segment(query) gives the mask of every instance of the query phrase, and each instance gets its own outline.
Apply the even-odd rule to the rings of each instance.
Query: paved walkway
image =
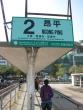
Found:
[[[26,84],[23,84],[18,94],[17,93],[17,98],[16,102],[12,105],[11,110],[27,110],[27,103],[26,90]],[[40,106],[41,100],[40,102],[40,97],[37,91],[35,94],[35,105],[34,103],[35,107],[34,105],[35,109],[36,110],[41,110]],[[9,108],[8,110],[10,110]],[[24,106],[23,107],[23,105],[24,105]]]
[[[18,92],[16,97],[16,101],[13,105],[12,103],[11,110],[22,110],[23,101],[25,96],[26,90],[26,84],[23,84],[21,87],[20,91]]]
[[[18,94],[17,94],[17,99],[16,102],[12,105],[11,110],[27,110],[26,84],[22,85],[22,86]],[[34,101],[35,103],[34,103],[35,110],[41,110],[41,100],[40,100],[40,96],[38,92],[35,92],[35,101]],[[56,110],[53,107],[52,110]],[[23,106],[23,109],[22,106]],[[23,102],[24,101],[24,102]],[[24,105],[24,106],[23,105]],[[9,110],[9,109],[8,110]]]

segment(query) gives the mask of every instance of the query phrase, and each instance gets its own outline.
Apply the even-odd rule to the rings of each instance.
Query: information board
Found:
[[[16,46],[31,47],[69,47],[69,48],[73,47],[74,43],[73,38],[73,33],[72,22],[71,20],[63,19],[46,18],[42,18],[30,17],[24,18],[26,17],[13,17],[12,20],[12,28],[11,37],[12,35],[11,39],[11,43]]]

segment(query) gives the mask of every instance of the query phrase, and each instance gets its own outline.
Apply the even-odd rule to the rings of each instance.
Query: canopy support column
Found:
[[[27,79],[27,110],[34,110],[34,89],[35,91],[34,84],[35,70],[34,71],[35,66],[35,62],[36,54],[37,53],[33,47],[29,50],[31,51],[28,51],[26,48],[27,58],[28,66]]]

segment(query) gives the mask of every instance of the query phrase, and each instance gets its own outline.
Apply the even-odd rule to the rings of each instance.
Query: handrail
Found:
[[[3,110],[3,108],[5,108],[8,104],[10,102],[10,110],[11,110],[11,99],[13,99],[16,96],[16,92],[13,97],[11,97],[11,93],[12,93],[12,91],[14,91],[14,90],[16,91],[16,88],[19,87],[18,83],[14,84],[12,86],[9,87],[9,91],[8,88],[5,88],[5,91],[7,89],[7,91],[4,92],[4,93],[0,94],[0,100],[1,100],[1,110]],[[10,94],[10,97],[9,100],[3,105],[3,98],[9,94]],[[11,89],[10,87],[12,87]],[[12,86],[13,86],[13,87]],[[4,91],[4,90],[3,90]]]
[[[0,94],[0,98],[1,97],[8,94],[9,92],[14,90],[18,85],[14,85],[16,86],[12,85],[11,87],[13,86],[15,87],[11,88],[10,89],[5,92]]]
[[[15,84],[9,86],[5,88],[0,90],[0,95],[5,91],[9,89],[12,89],[10,88],[14,86],[19,83],[15,83]]]

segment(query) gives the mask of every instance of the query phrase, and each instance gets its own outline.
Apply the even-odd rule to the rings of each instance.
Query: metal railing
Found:
[[[0,96],[0,110],[3,110],[9,108],[9,110],[11,110],[11,107],[14,101],[15,103],[16,99],[16,96],[19,86],[17,82],[16,84],[14,84],[8,87],[1,90],[0,93],[1,93]]]

